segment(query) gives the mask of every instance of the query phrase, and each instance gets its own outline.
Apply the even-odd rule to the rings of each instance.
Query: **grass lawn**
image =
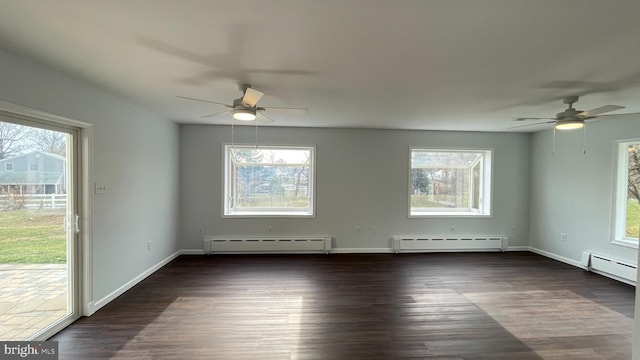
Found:
[[[457,197],[454,195],[445,194],[433,195],[421,195],[411,194],[411,206],[421,208],[445,208],[460,207],[465,208],[468,204],[468,197],[464,194]]]
[[[269,208],[276,207],[299,208],[304,208],[309,206],[309,199],[305,196],[300,196],[296,197],[292,195],[271,195],[267,193],[263,193],[261,194],[252,194],[241,198],[238,202],[237,207],[242,209],[249,208]]]
[[[63,228],[64,210],[17,210],[15,211],[0,211],[0,264],[61,264],[66,263],[66,234]]]

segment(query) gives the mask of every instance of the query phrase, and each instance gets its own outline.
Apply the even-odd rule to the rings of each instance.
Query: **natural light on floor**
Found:
[[[497,322],[545,360],[570,359],[581,360],[604,359],[590,349],[568,348],[562,349],[546,346],[545,341],[539,341],[553,334],[560,334],[564,337],[570,337],[606,335],[628,337],[630,343],[633,332],[633,320],[623,315],[608,309],[569,290],[547,291],[535,290],[523,292],[477,293],[464,293],[466,297],[488,314]],[[531,309],[535,305],[535,323],[530,322],[532,317]],[[575,318],[572,314],[582,314],[580,318]],[[611,322],[612,317],[617,320]]]
[[[307,317],[304,313],[304,300],[302,296],[292,295],[276,291],[272,293],[267,291],[263,296],[258,296],[249,301],[244,297],[236,297],[219,294],[211,296],[207,306],[203,306],[202,299],[194,296],[179,297],[169,305],[154,321],[143,328],[124,346],[115,353],[114,357],[138,354],[144,347],[145,339],[156,333],[163,333],[167,327],[182,329],[176,336],[165,340],[174,347],[185,350],[182,354],[187,358],[215,354],[215,358],[229,359],[250,357],[263,352],[265,348],[269,349],[269,354],[264,354],[264,359],[299,359],[298,353],[302,318]],[[203,324],[194,328],[208,328],[207,324],[214,324],[209,332],[191,331],[195,324]]]

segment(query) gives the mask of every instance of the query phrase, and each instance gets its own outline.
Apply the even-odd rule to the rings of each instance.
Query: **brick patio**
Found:
[[[24,341],[54,321],[65,315],[67,311],[67,272],[65,264],[24,265],[7,264],[0,264],[0,340],[9,341]]]

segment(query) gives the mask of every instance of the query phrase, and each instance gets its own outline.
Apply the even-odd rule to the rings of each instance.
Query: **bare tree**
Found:
[[[47,152],[64,156],[66,155],[66,143],[67,135],[64,133],[43,129],[34,129],[30,137],[30,142],[33,149]]]
[[[628,180],[628,193],[630,197],[632,196],[640,202],[640,145],[634,145],[629,148]]]
[[[31,132],[30,128],[25,126],[4,122],[0,122],[0,159],[3,159],[17,155],[27,147],[27,143],[26,141]]]

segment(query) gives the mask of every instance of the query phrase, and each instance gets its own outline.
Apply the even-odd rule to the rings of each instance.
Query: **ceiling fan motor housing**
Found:
[[[583,113],[583,111],[574,109],[573,108],[569,108],[562,112],[556,114],[556,118],[557,120],[561,120],[573,118],[579,118],[581,113]]]
[[[245,105],[242,98],[234,99],[233,105],[233,109],[231,112],[234,119],[245,121],[250,121],[255,120],[256,114],[256,108]]]
[[[233,109],[236,110],[240,109],[247,110],[255,110],[255,108],[248,106],[243,103],[243,98],[237,98],[239,99],[234,99],[233,104]]]

